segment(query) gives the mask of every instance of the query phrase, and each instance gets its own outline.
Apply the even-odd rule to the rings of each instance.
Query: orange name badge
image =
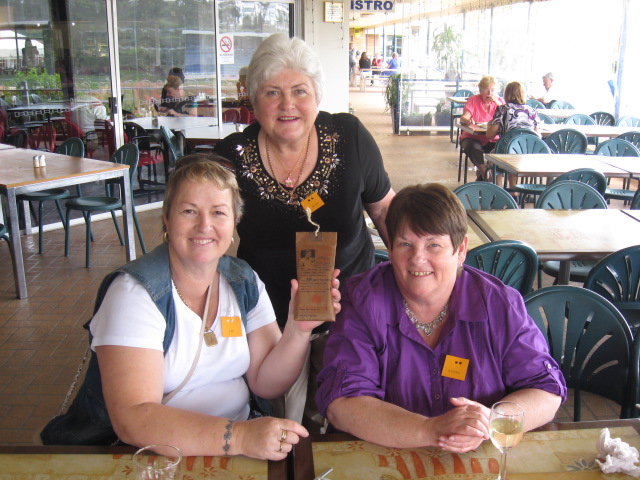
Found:
[[[323,201],[316,191],[300,202],[303,209],[309,208],[312,213],[324,205]]]
[[[469,359],[460,358],[450,355],[446,355],[446,356],[442,371],[442,376],[451,378],[463,381],[465,380],[469,364]]]
[[[223,337],[238,337],[242,335],[241,319],[237,316],[233,316],[229,317],[221,316],[221,328]]]

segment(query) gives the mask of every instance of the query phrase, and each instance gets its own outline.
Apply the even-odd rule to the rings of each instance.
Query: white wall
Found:
[[[303,0],[302,24],[303,28],[302,37],[319,55],[324,70],[325,84],[324,94],[319,108],[332,113],[347,112],[349,104],[348,61],[349,27],[348,15],[349,9],[349,0],[344,0],[344,18],[343,23],[324,23],[324,0]]]

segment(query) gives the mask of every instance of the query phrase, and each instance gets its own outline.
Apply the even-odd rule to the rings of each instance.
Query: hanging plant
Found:
[[[460,63],[462,48],[462,35],[454,30],[453,26],[446,24],[441,27],[441,31],[434,36],[433,46],[432,50],[436,53],[438,67],[443,71],[448,78],[455,78],[460,72]]]

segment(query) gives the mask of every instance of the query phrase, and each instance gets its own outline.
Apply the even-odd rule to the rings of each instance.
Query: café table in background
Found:
[[[450,453],[435,447],[411,448],[405,449],[386,447],[363,441],[347,434],[329,434],[305,437],[293,448],[293,480],[310,480],[333,467],[332,473],[326,477],[332,480],[394,480],[432,478],[470,480],[495,478],[499,470],[500,453],[489,440],[484,441],[477,449],[463,454]],[[509,451],[508,462],[509,479],[538,480],[553,478],[568,480],[592,480],[607,478],[595,462],[597,453],[596,442],[603,428],[608,428],[612,438],[619,438],[636,448],[640,448],[640,419],[585,422],[557,423],[548,424],[534,431],[525,433],[519,445]],[[617,474],[613,478],[633,478]]]
[[[535,110],[540,114],[544,114],[554,119],[555,120],[559,119],[563,120],[574,114],[585,113],[585,112],[579,110],[573,109],[545,109],[539,108]]]
[[[588,137],[602,137],[613,138],[625,133],[638,130],[638,127],[621,126],[599,125],[557,124],[540,124],[541,136],[545,137],[561,129],[573,129],[579,131]]]
[[[249,125],[243,124],[223,123],[222,127],[217,125],[213,126],[191,128],[181,132],[184,139],[184,144],[187,150],[195,150],[197,146],[207,145],[212,146],[232,133],[242,131]]]
[[[37,168],[33,167],[33,155],[42,155],[42,151],[23,149],[1,149],[0,154],[0,194],[5,198],[7,205],[8,226],[12,256],[14,278],[17,291],[17,298],[27,298],[27,287],[19,225],[17,195],[52,188],[56,188],[114,178],[119,178],[122,185],[122,195],[126,258],[128,262],[136,258],[135,245],[133,239],[132,204],[128,165],[51,153],[45,153],[46,166]],[[30,231],[28,213],[25,219],[26,230]]]
[[[12,480],[135,480],[132,457],[137,448],[129,446],[8,446],[0,446],[0,479]],[[181,475],[178,480],[205,480],[209,479],[242,480],[287,480],[286,460],[278,462],[252,459],[240,456],[226,457],[196,456],[183,458],[181,464]]]
[[[570,262],[576,260],[598,260],[611,253],[626,247],[638,244],[640,237],[640,221],[632,216],[625,214],[625,210],[607,209],[563,210],[529,209],[510,209],[486,211],[467,211],[468,216],[491,241],[502,240],[519,240],[528,243],[537,253],[540,261],[560,261],[560,271],[557,284],[569,284]]]

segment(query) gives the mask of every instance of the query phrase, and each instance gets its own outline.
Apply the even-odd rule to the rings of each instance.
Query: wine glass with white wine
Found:
[[[523,407],[514,402],[504,401],[495,403],[492,407],[489,420],[490,438],[495,447],[501,452],[500,472],[497,480],[506,480],[506,469],[507,451],[517,445],[520,441],[522,437],[524,429],[524,411]]]

